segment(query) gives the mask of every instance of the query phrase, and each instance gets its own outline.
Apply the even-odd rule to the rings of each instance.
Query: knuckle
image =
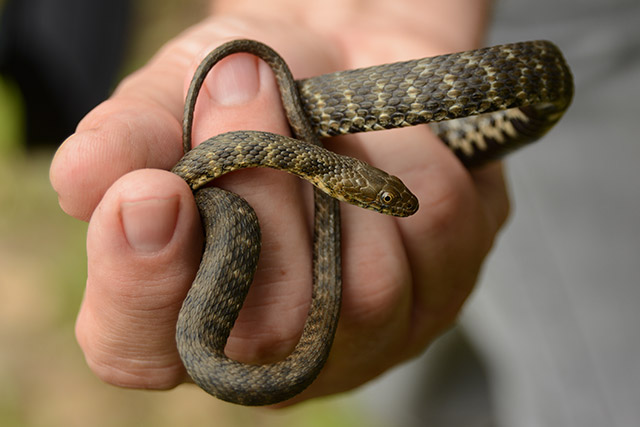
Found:
[[[398,313],[406,308],[407,290],[409,286],[409,278],[404,264],[394,257],[387,256],[380,254],[361,259],[354,273],[346,276],[345,285],[343,289],[343,305],[342,314],[345,321],[351,324],[358,324],[363,325],[367,328],[377,328],[383,325],[391,323],[394,318],[399,317]]]
[[[428,196],[421,202],[426,212],[427,223],[426,226],[433,232],[446,234],[459,224],[462,214],[466,214],[469,210],[469,200],[468,187],[458,179],[454,178],[447,177],[440,179],[430,186]]]
[[[184,368],[174,347],[167,345],[164,351],[154,350],[145,339],[133,339],[125,334],[118,334],[114,331],[98,331],[97,323],[87,324],[85,315],[81,313],[76,326],[76,338],[84,354],[85,360],[91,371],[100,379],[109,384],[129,388],[166,389],[174,387],[182,382],[185,376]]]

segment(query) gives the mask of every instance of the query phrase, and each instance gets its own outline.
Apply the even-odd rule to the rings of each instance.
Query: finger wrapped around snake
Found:
[[[269,405],[292,398],[312,383],[328,358],[339,317],[341,295],[340,220],[338,200],[394,216],[408,216],[418,211],[418,200],[398,178],[354,158],[339,155],[321,147],[320,137],[417,125],[427,123],[467,168],[481,166],[541,137],[561,118],[573,95],[573,78],[559,50],[548,41],[525,42],[335,73],[295,81],[283,59],[268,46],[252,40],[234,40],[212,51],[197,68],[187,95],[183,125],[184,156],[172,170],[191,185],[205,230],[205,246],[200,267],[181,309],[175,331],[178,350],[189,375],[202,389],[223,400],[244,405]],[[252,167],[268,167],[294,174],[314,185],[313,289],[309,312],[298,344],[284,360],[264,365],[243,364],[225,356],[225,345],[253,278],[261,246],[259,223],[252,207],[236,194],[206,185],[227,172]],[[260,57],[274,70],[293,138],[259,131],[237,131],[214,136],[191,150],[191,133],[196,99],[208,71],[225,56],[244,51]]]

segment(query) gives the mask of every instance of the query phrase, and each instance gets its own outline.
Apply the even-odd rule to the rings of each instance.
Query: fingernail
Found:
[[[179,197],[175,196],[167,199],[153,199],[129,202],[122,202],[120,208],[121,219],[125,235],[131,247],[138,252],[147,253],[157,252],[165,247],[172,239],[176,226],[179,209]]]
[[[213,70],[212,77],[207,85],[209,93],[212,99],[218,103],[227,106],[240,105],[254,99],[258,92],[260,84],[259,79],[258,60],[255,56],[247,54],[235,54],[220,62]]]

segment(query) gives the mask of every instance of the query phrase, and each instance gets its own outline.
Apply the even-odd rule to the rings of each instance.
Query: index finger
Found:
[[[182,156],[180,123],[184,101],[184,88],[193,64],[193,60],[203,48],[211,43],[211,38],[199,37],[193,33],[182,36],[166,46],[144,67],[122,81],[111,98],[98,106],[80,122],[75,133],[64,142],[54,157],[50,172],[50,180],[59,197],[59,203],[65,212],[79,219],[87,221],[106,191],[118,178],[136,169],[147,168],[169,169]]]

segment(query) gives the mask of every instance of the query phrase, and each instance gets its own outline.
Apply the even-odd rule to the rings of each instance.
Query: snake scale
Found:
[[[235,40],[215,49],[201,63],[194,76],[187,95],[183,126],[184,157],[171,170],[186,180],[194,192],[205,231],[205,246],[200,268],[179,314],[176,337],[179,353],[190,376],[205,391],[223,400],[244,405],[266,405],[284,401],[296,395],[313,382],[327,359],[338,321],[341,295],[340,227],[338,199],[397,217],[411,215],[418,209],[418,201],[399,179],[356,159],[338,155],[321,147],[319,137],[401,127],[427,123],[468,168],[482,165],[542,136],[558,121],[569,105],[573,94],[572,75],[559,50],[548,41],[523,42],[440,56],[335,73],[295,81],[282,58],[269,47],[251,40]],[[243,364],[228,358],[224,353],[226,342],[251,283],[260,251],[260,231],[256,215],[248,203],[235,194],[204,185],[230,171],[250,167],[270,167],[296,174],[314,185],[314,247],[312,300],[300,340],[291,354],[281,361],[264,365]],[[191,150],[191,131],[196,100],[207,73],[220,59],[237,52],[249,52],[263,59],[274,71],[294,139],[265,132],[237,131],[215,136]]]

